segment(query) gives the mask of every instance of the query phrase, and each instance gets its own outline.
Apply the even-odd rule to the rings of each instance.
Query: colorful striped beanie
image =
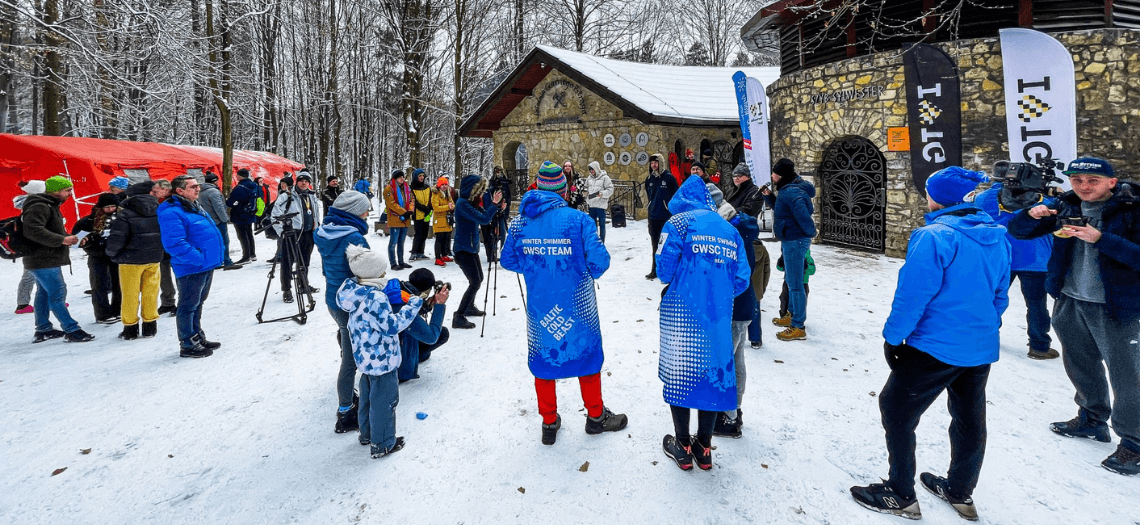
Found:
[[[537,189],[555,192],[560,194],[565,192],[567,185],[567,180],[560,166],[549,161],[545,161],[539,168],[536,183]]]

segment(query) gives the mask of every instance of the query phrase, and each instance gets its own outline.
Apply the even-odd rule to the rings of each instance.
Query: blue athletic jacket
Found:
[[[212,270],[222,265],[224,246],[220,231],[211,217],[196,203],[188,201],[176,195],[172,195],[158,207],[158,216],[163,248],[171,256],[171,268],[176,278]]]

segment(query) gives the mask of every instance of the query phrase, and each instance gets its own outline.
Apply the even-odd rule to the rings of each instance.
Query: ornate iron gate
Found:
[[[823,241],[878,251],[885,250],[885,187],[886,165],[885,159],[877,147],[869,141],[860,137],[849,137],[833,143],[825,153],[819,171],[822,188],[821,211]]]

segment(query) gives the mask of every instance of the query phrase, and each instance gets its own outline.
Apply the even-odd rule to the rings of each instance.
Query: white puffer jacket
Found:
[[[587,203],[589,208],[600,208],[604,210],[608,209],[608,199],[614,194],[614,187],[612,182],[607,173],[600,168],[600,164],[596,161],[592,161],[588,166],[591,172],[585,183],[587,195]]]

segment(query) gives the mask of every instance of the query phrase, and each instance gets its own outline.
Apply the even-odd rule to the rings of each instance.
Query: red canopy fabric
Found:
[[[222,150],[215,148],[71,137],[58,137],[0,134],[0,211],[0,218],[17,213],[11,204],[12,198],[23,193],[16,183],[21,180],[43,180],[59,174],[70,176],[75,186],[76,202],[64,206],[63,211],[70,223],[86,213],[97,195],[105,191],[110,180],[117,176],[128,176],[127,170],[145,170],[151,179],[172,179],[191,170],[210,170],[221,175]],[[269,153],[234,150],[234,169],[248,168],[254,176],[259,176],[275,191],[277,182],[283,175],[301,169],[302,164]]]

